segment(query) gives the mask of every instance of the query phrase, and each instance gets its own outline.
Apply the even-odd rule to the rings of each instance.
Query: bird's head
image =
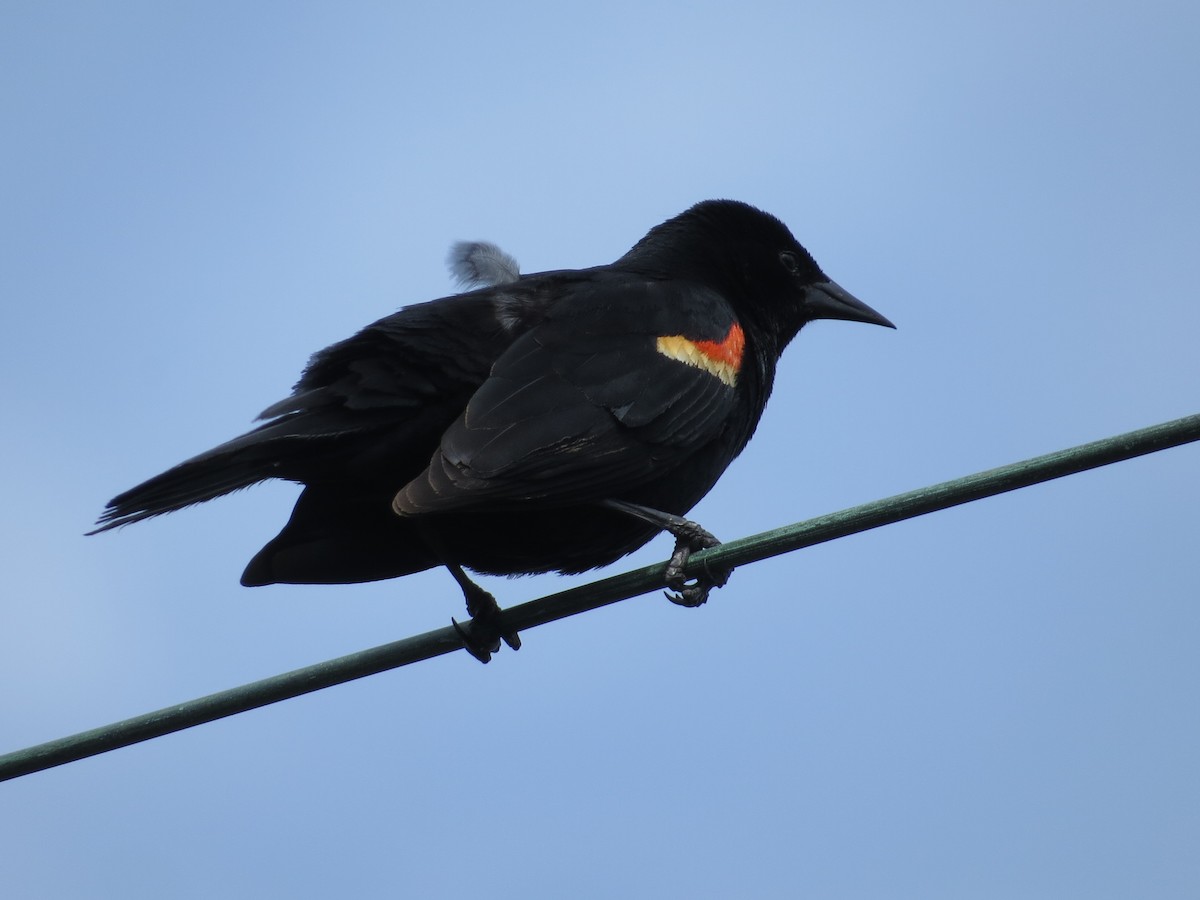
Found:
[[[731,302],[740,316],[759,329],[781,351],[805,323],[818,319],[840,319],[896,327],[887,319],[830,279],[780,220],[745,203],[729,200],[708,200],[655,227],[622,258],[621,263],[656,277],[694,279],[720,292]]]

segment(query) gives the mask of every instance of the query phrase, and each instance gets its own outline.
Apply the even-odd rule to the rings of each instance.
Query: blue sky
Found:
[[[446,624],[462,597],[443,571],[368,586],[240,588],[243,564],[285,521],[297,488],[277,483],[100,538],[82,536],[111,495],[245,429],[258,411],[287,393],[309,354],[401,306],[451,292],[444,257],[454,239],[494,239],[531,271],[611,262],[652,225],[709,196],[745,199],[783,218],[831,276],[897,323],[899,331],[822,321],[790,347],[759,435],[694,515],[718,536],[735,537],[1200,410],[1198,9],[1190,3],[839,3],[447,5],[8,2],[0,13],[2,379],[6,389],[0,749],[15,749]],[[1196,564],[1200,448],[1190,446],[744,567],[701,611],[676,609],[656,594],[536,630],[486,668],[459,653],[6,784],[0,809],[6,892],[13,897],[493,896],[1194,897],[1200,888],[1200,619]],[[507,606],[583,580],[546,577],[488,583]],[[660,538],[628,563],[662,560],[671,542]]]

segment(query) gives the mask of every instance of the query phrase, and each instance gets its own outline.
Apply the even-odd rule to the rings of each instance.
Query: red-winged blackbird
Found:
[[[460,245],[453,268],[460,279],[487,287],[405,308],[313,356],[291,396],[263,411],[266,423],[112,499],[98,522],[101,531],[204,501],[273,477],[305,485],[286,527],[248,563],[242,584],[359,582],[398,577],[444,563],[464,588],[472,616],[496,618],[495,600],[467,580],[461,566],[486,574],[573,573],[609,564],[668,529],[678,540],[667,574],[678,603],[703,603],[710,583],[685,583],[681,571],[689,551],[716,543],[706,532],[681,517],[706,494],[752,436],[770,394],[780,353],[805,323],[817,319],[843,319],[893,327],[889,321],[831,281],[779,220],[741,202],[709,200],[658,226],[612,265],[518,276],[515,263],[492,245]]]

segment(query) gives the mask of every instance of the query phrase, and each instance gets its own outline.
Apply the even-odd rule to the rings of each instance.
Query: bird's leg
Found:
[[[461,624],[452,618],[452,624],[468,652],[485,665],[490,660],[491,654],[499,650],[501,639],[514,651],[521,648],[521,639],[516,631],[503,632],[501,622],[502,610],[492,594],[472,581],[460,565],[452,560],[433,528],[422,522],[421,534],[426,543],[453,577],[463,592],[470,621]]]
[[[683,572],[693,552],[717,546],[722,542],[698,524],[685,518],[629,502],[609,499],[600,502],[601,506],[638,518],[669,532],[676,540],[676,546],[666,566],[665,583],[677,593],[665,592],[670,602],[689,607],[696,607],[705,603],[712,588],[725,586],[732,569],[714,571],[705,565],[703,577],[697,576],[689,583]]]

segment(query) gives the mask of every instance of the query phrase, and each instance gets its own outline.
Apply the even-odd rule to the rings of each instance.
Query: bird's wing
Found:
[[[293,413],[338,408],[357,413],[410,410],[436,403],[453,403],[459,394],[458,410],[487,374],[495,360],[520,332],[540,318],[551,297],[515,286],[489,289],[407,307],[364,328],[356,334],[315,354],[289,397],[269,407],[258,418],[269,419]],[[504,322],[504,315],[511,306],[520,309],[528,305],[531,322]],[[507,296],[521,291],[532,296]]]
[[[601,282],[558,303],[539,324],[502,355],[461,416],[447,430],[427,469],[398,493],[394,507],[403,515],[446,512],[484,503],[491,507],[530,502],[575,503],[602,499],[668,474],[694,453],[724,436],[738,403],[737,382],[745,349],[744,336],[727,303],[717,294],[695,285],[627,279]]]

